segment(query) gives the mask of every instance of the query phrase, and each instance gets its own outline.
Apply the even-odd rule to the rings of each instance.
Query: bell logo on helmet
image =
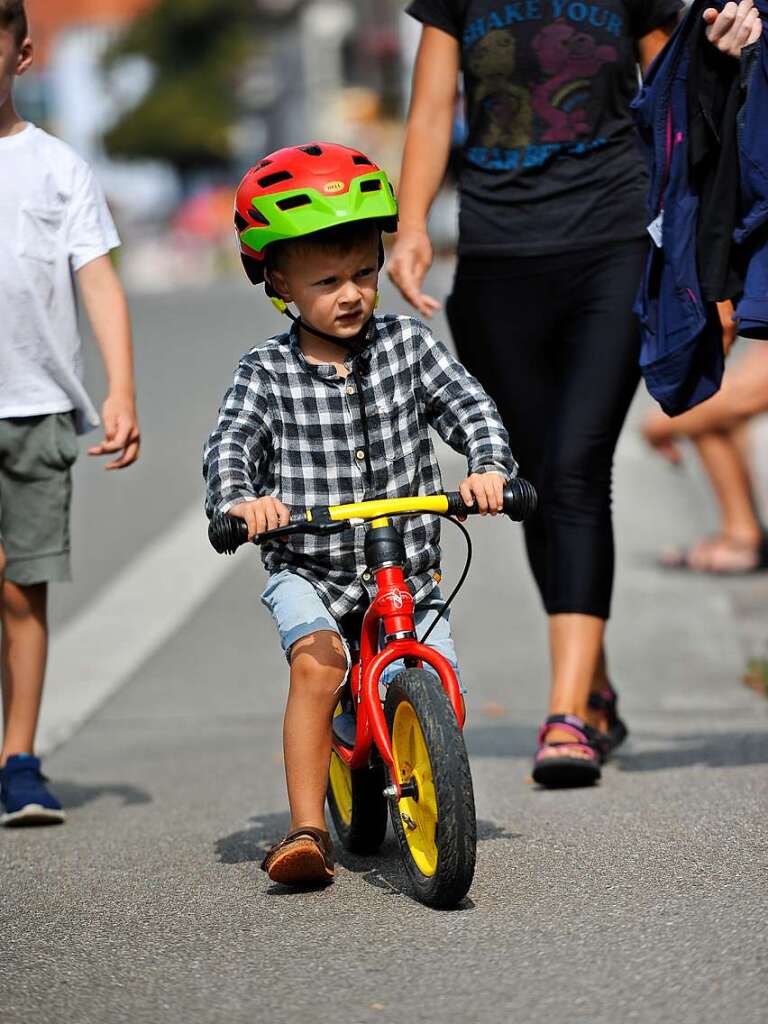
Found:
[[[323,191],[327,194],[338,193],[344,190],[346,184],[342,181],[333,181],[325,184]]]

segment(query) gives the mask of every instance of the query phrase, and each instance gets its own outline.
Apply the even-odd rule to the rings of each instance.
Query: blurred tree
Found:
[[[244,67],[257,51],[256,6],[252,0],[162,0],[137,17],[116,40],[104,57],[107,69],[125,58],[143,57],[151,63],[154,76],[152,86],[134,108],[123,114],[105,136],[105,147],[112,156],[126,158],[150,157],[170,161],[185,175],[198,170],[228,163],[232,158],[232,141],[240,113],[237,95],[238,82]]]

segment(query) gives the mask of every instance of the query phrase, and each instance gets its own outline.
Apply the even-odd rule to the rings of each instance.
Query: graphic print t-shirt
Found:
[[[585,248],[607,242],[644,236],[647,172],[629,105],[637,90],[637,41],[652,30],[673,21],[683,4],[678,0],[520,0],[412,0],[406,11],[425,24],[445,31],[459,40],[468,122],[460,184],[461,199],[459,251],[464,255],[531,255]]]

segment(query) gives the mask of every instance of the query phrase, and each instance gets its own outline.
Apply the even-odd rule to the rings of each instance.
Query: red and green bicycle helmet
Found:
[[[267,247],[275,242],[298,238],[339,225],[366,220],[375,220],[382,231],[393,232],[397,226],[397,203],[392,186],[384,172],[364,154],[354,149],[336,144],[315,142],[305,145],[285,148],[270,154],[249,170],[241,181],[236,194],[234,217],[242,261],[247,275],[253,284],[263,283]]]

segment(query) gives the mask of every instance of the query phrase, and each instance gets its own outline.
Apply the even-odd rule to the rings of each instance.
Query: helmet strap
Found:
[[[356,336],[350,339],[343,339],[320,330],[299,317],[292,313],[285,301],[275,297],[270,297],[273,304],[281,313],[285,315],[298,327],[319,338],[328,341],[352,352],[358,352],[363,348],[371,321],[374,317],[370,316]]]

